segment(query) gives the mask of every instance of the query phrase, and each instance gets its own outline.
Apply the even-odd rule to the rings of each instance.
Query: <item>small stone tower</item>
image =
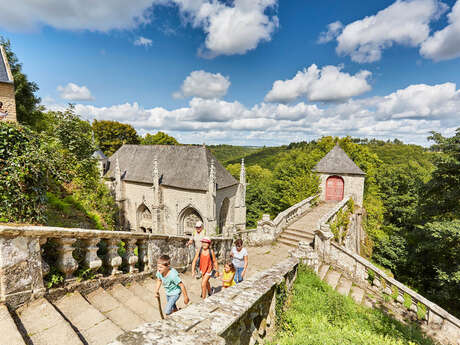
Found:
[[[321,159],[313,169],[320,177],[321,200],[330,201],[339,201],[348,195],[352,196],[356,204],[362,207],[363,201],[365,173],[352,161],[341,147],[337,144],[326,156]]]
[[[6,53],[2,45],[0,45],[0,100],[1,104],[0,111],[0,121],[17,121],[16,114],[15,95],[14,82],[10,67],[7,58]]]

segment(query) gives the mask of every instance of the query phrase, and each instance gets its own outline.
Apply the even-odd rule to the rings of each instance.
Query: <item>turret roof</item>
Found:
[[[348,156],[342,148],[337,144],[333,149],[326,154],[316,165],[313,169],[313,171],[326,173],[341,174],[345,174],[366,175]]]

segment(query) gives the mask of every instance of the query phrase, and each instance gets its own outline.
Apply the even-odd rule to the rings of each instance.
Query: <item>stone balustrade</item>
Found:
[[[317,201],[319,197],[319,193],[301,201],[282,212],[277,215],[274,220],[270,220],[270,215],[266,214],[263,215],[261,220],[258,221],[256,229],[250,229],[243,231],[237,231],[236,236],[241,237],[247,244],[256,246],[268,244],[276,240],[285,227],[302,217]]]
[[[75,272],[80,268],[91,271],[95,274],[101,272],[100,268],[104,266],[106,276],[117,276],[123,274],[150,273],[156,269],[156,259],[163,254],[169,254],[172,266],[179,270],[185,270],[190,264],[193,257],[193,248],[185,246],[190,237],[115,231],[107,231],[35,226],[0,226],[0,302],[6,302],[13,308],[31,299],[42,296],[45,292],[44,276],[50,272],[50,265],[54,265],[63,275],[66,283],[75,282]],[[233,238],[215,238],[212,243],[218,259],[222,260],[226,258],[231,248]],[[46,242],[51,240],[56,247],[57,257],[56,262],[47,262],[42,258],[47,255],[44,251]],[[79,263],[75,258],[77,249],[84,255]],[[101,257],[97,254],[101,247],[106,248],[106,253]],[[120,257],[121,248],[124,248],[124,254]],[[105,242],[105,246],[98,246],[101,242]],[[125,269],[124,273],[121,268]]]
[[[413,318],[422,319],[425,323],[421,325],[425,332],[437,340],[444,344],[460,344],[460,320],[455,317],[437,305],[388,275],[370,262],[359,255],[336,243],[331,242],[330,249],[327,257],[323,257],[323,261],[332,264],[333,266],[341,269],[343,273],[353,280],[355,284],[366,287],[370,284],[373,290],[385,299],[385,294],[387,301],[390,297],[397,302],[401,307],[401,317],[408,318],[405,314],[409,311],[413,313]]]

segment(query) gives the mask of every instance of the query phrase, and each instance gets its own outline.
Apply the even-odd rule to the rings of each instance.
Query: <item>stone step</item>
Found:
[[[142,281],[138,283],[143,286],[145,288],[153,293],[154,292],[156,283],[155,279],[147,278]]]
[[[341,294],[345,296],[349,296],[348,295],[352,286],[352,281],[342,276],[339,281],[336,291]]]
[[[338,283],[341,276],[341,273],[338,272],[334,270],[329,270],[325,277],[324,281],[334,289],[336,289]]]
[[[139,316],[147,322],[151,322],[160,319],[159,312],[150,307],[140,298],[130,291],[124,286],[120,284],[116,284],[110,289],[106,291],[122,304],[129,309]]]
[[[121,303],[104,290],[100,288],[85,296],[88,301],[97,309],[115,324],[119,327],[124,331],[129,331],[146,322],[145,321],[128,308],[127,308]]]
[[[311,243],[314,239],[314,237],[313,236],[309,237],[301,235],[295,234],[293,234],[290,232],[283,231],[285,232],[281,233],[280,238],[291,240],[294,240],[298,242],[303,241],[301,242],[306,242]]]
[[[291,247],[298,247],[298,241],[294,241],[281,238],[278,238],[277,241]]]
[[[116,325],[82,297],[78,292],[68,294],[60,299],[54,304],[64,316],[78,331],[89,345],[104,345],[113,340],[124,331]]]
[[[134,281],[124,286],[126,287],[134,294],[140,298],[145,302],[151,307],[155,309],[159,309],[158,308],[154,300],[154,293],[138,283],[138,282]]]
[[[358,304],[361,304],[364,296],[365,292],[364,290],[357,286],[353,286],[351,289],[350,297]]]
[[[288,227],[283,231],[291,233],[295,235],[311,237],[314,237],[314,235],[313,231],[310,231],[302,229],[296,229],[289,227]]]
[[[1,338],[0,343],[7,345],[26,345],[20,333],[17,328],[15,323],[10,314],[7,307],[4,305],[0,305],[0,322]]]
[[[33,345],[84,345],[77,334],[59,312],[44,298],[39,299],[34,301],[21,307],[16,311],[25,329],[25,330]]]
[[[323,280],[324,280],[325,277],[329,270],[330,266],[331,265],[323,264],[322,264],[319,270],[319,272],[318,274],[320,279]]]

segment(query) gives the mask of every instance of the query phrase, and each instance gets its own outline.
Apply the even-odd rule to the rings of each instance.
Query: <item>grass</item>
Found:
[[[435,345],[433,341],[423,335],[415,325],[404,325],[377,309],[370,309],[356,304],[348,297],[341,296],[322,281],[310,270],[302,269],[299,273],[293,289],[293,293],[289,307],[281,316],[277,332],[267,344],[278,345],[295,344],[314,345],[398,345],[406,344]]]

